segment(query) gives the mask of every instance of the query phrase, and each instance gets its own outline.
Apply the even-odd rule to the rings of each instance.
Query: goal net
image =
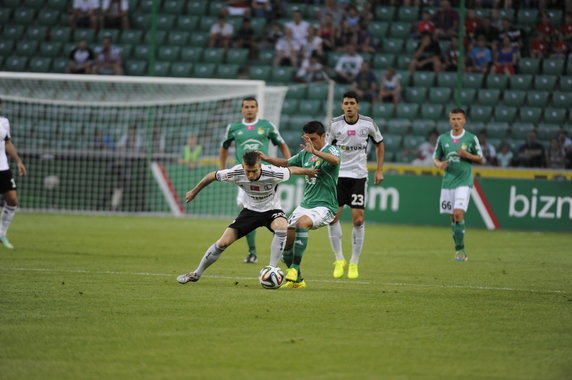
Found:
[[[259,103],[259,116],[279,125],[280,113],[287,88],[266,86],[264,81],[130,77],[12,73],[0,73],[0,97],[3,102],[2,115],[10,119],[12,139],[29,172],[26,177],[16,177],[21,208],[34,211],[59,212],[146,213],[222,217],[236,214],[236,188],[215,182],[202,192],[200,197],[188,206],[184,204],[185,193],[207,173],[218,168],[218,154],[227,124],[241,120],[241,99],[254,95]]]

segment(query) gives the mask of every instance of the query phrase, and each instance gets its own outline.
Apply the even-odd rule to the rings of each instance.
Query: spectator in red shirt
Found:
[[[436,37],[439,39],[450,39],[451,36],[456,34],[458,29],[459,16],[457,12],[451,8],[451,4],[449,0],[441,0],[440,5],[440,9],[435,14],[433,18],[434,23],[436,27]]]
[[[560,35],[558,40],[552,45],[552,51],[549,56],[549,58],[566,59],[566,55],[567,53],[568,47],[566,43],[563,39],[563,36]]]
[[[529,47],[530,56],[533,58],[544,58],[548,52],[549,46],[545,36],[537,32],[535,32]]]
[[[561,27],[561,31],[563,35],[564,39],[567,43],[572,43],[572,11],[571,13],[570,11],[566,13],[565,18],[565,22]]]
[[[472,40],[473,39],[474,39],[476,34],[479,27],[481,27],[481,22],[479,18],[477,18],[475,10],[469,9],[471,10],[467,10],[467,16],[465,20],[465,26],[466,32]]]
[[[433,22],[431,20],[431,13],[426,10],[424,10],[421,15],[421,19],[418,23],[417,21],[416,30],[416,37],[420,37],[422,34],[427,33],[433,35],[435,31],[435,26]]]
[[[539,21],[537,24],[535,29],[537,33],[539,33],[550,38],[552,37],[554,32],[555,32],[555,28],[551,23],[550,15],[545,11],[541,11],[539,14]]]

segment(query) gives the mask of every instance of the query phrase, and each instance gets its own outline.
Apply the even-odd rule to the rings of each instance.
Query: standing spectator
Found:
[[[399,76],[395,72],[395,68],[388,68],[385,72],[381,81],[380,91],[378,95],[378,101],[385,102],[392,102],[395,104],[399,104],[401,97],[401,85]]]
[[[129,29],[129,0],[102,0],[101,17],[101,29],[111,27],[115,28],[119,28],[125,30]]]
[[[545,149],[543,145],[537,142],[537,136],[536,131],[532,130],[528,132],[526,140],[524,144],[519,147],[518,152],[518,162],[519,166],[524,167],[546,167],[545,154]]]
[[[430,11],[424,10],[421,15],[421,20],[416,24],[415,29],[415,37],[418,38],[424,34],[428,34],[433,35],[435,32],[435,26],[431,19],[432,17]]]
[[[320,25],[318,34],[322,40],[324,50],[331,51],[335,50],[336,27],[333,23],[330,15],[326,15]]]
[[[372,102],[377,96],[377,77],[371,69],[369,63],[364,61],[362,64],[359,72],[353,80],[351,86],[351,90],[355,92],[358,96],[360,98],[368,102]]]
[[[342,83],[351,83],[359,71],[363,62],[363,58],[358,54],[357,54],[355,46],[351,44],[347,44],[345,48],[346,53],[339,57],[334,70],[335,70],[337,80]]]
[[[319,57],[323,56],[322,40],[317,34],[316,28],[313,26],[309,26],[307,35],[302,44],[302,57],[305,59],[309,59],[315,52]]]
[[[324,0],[324,6],[318,10],[318,14],[317,15],[319,20],[321,24],[325,23],[327,16],[331,19],[334,25],[340,25],[344,17],[345,13],[343,9],[338,6],[336,0]]]
[[[301,45],[304,41],[308,32],[310,25],[307,21],[303,20],[302,12],[297,8],[292,12],[293,21],[287,22],[284,27],[291,29],[293,33],[293,38]]]
[[[241,26],[238,31],[236,35],[236,40],[235,45],[237,48],[248,49],[249,51],[249,58],[253,60],[256,56],[257,50],[257,46],[254,35],[255,33],[250,19],[244,19]]]
[[[458,28],[459,16],[457,12],[451,8],[450,0],[440,0],[440,9],[434,14],[433,21],[436,27],[436,39],[449,39],[457,33]]]
[[[322,81],[328,79],[321,62],[318,54],[314,53],[311,57],[303,60],[300,68],[297,73],[296,77],[296,81],[301,82],[307,82]]]
[[[234,28],[231,24],[226,22],[226,18],[222,14],[218,18],[216,23],[211,26],[209,37],[209,47],[213,48],[216,47],[222,47],[228,49],[234,32]]]
[[[509,144],[505,141],[502,141],[500,146],[500,150],[497,154],[496,159],[497,157],[497,162],[499,167],[511,167],[513,163],[514,155],[511,149]]]
[[[103,39],[103,46],[100,52],[97,57],[96,62],[93,69],[93,74],[118,75],[122,75],[123,73],[121,49],[112,46],[112,38],[106,35]]]
[[[485,130],[481,130],[478,135],[478,138],[481,148],[484,160],[483,159],[483,164],[491,166],[496,166],[497,164],[496,154],[496,150],[494,146],[488,142],[488,137]]]
[[[489,72],[490,66],[493,60],[491,51],[486,45],[486,38],[482,35],[478,37],[477,45],[471,49],[469,56],[470,60],[469,67],[469,71],[474,72],[481,73],[485,74]]]
[[[298,54],[300,50],[301,46],[293,37],[293,32],[290,28],[286,28],[284,37],[281,38],[277,41],[275,49],[276,51],[273,63],[274,66],[291,66],[297,69],[298,65]]]
[[[10,169],[9,158],[11,158],[16,162],[19,176],[25,176],[27,172],[26,168],[18,154],[14,145],[11,139],[10,122],[6,117],[0,116],[0,189],[4,202],[4,206],[1,212],[0,223],[0,241],[5,248],[11,249],[15,248],[9,241],[7,237],[7,233],[17,209],[18,201],[16,184]],[[0,100],[0,112],[3,107],[1,99]]]
[[[412,60],[409,65],[409,71],[413,72],[417,70],[440,72],[442,64],[441,61],[441,51],[439,43],[432,38],[431,35],[426,34],[422,36],[421,40],[416,49]]]
[[[66,68],[66,73],[79,74],[92,74],[92,67],[95,59],[95,55],[92,49],[88,47],[87,40],[80,40],[75,48],[70,52],[68,65]]]
[[[515,68],[519,58],[519,53],[518,48],[514,46],[511,42],[509,37],[505,36],[502,40],[502,44],[497,49],[494,55],[494,72],[498,74],[512,75],[515,74]]]
[[[98,19],[100,11],[100,5],[99,0],[73,0],[73,6],[72,13],[70,19],[70,26],[73,31],[77,27],[90,27],[96,31],[98,27]]]

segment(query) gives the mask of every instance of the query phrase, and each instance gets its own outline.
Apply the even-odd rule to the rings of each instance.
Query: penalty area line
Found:
[[[553,290],[521,289],[517,288],[503,287],[472,286],[470,285],[454,285],[420,284],[397,282],[371,282],[365,281],[343,280],[312,279],[311,282],[350,284],[368,285],[375,284],[385,286],[412,287],[425,288],[459,289],[493,291],[516,292],[526,292],[540,294],[567,294],[567,291]],[[37,268],[0,268],[3,271],[28,271],[58,273],[93,274],[116,275],[156,276],[157,277],[171,277],[176,276],[173,274],[142,272],[99,271],[87,270],[71,270],[59,269]],[[209,275],[203,275],[204,278],[217,279],[240,280],[257,280],[256,277],[225,276]]]

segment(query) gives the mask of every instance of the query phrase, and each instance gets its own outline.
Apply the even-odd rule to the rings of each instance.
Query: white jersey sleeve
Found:
[[[8,159],[6,154],[5,145],[6,140],[11,140],[10,131],[10,124],[8,119],[0,116],[0,171],[9,170],[9,166]]]

